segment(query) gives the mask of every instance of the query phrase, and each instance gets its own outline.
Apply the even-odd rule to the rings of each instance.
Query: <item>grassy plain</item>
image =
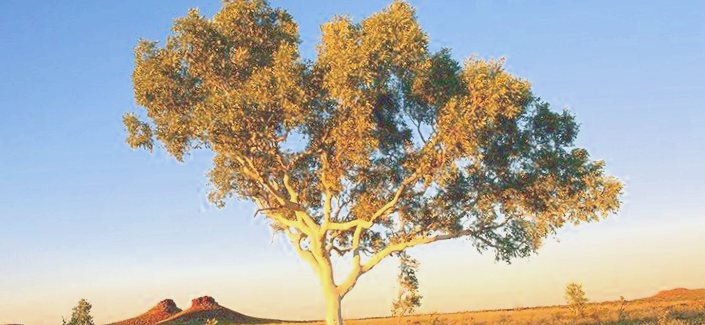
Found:
[[[566,306],[555,306],[498,310],[461,312],[457,313],[419,315],[402,318],[382,318],[352,319],[345,322],[350,325],[443,325],[518,324],[534,325],[543,324],[653,324],[662,325],[705,324],[705,290],[675,289],[659,293],[653,297],[623,302],[615,301],[588,304],[583,316],[577,315]],[[311,322],[303,324],[324,324],[321,322]]]

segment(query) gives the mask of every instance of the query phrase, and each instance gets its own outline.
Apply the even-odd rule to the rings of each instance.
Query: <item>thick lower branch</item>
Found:
[[[318,262],[311,252],[311,251],[305,249],[301,247],[301,242],[304,236],[302,233],[295,233],[288,229],[285,231],[291,243],[298,255],[312,267],[316,273],[320,272],[320,267]]]
[[[408,241],[392,244],[375,254],[362,266],[361,271],[363,273],[367,272],[373,268],[382,260],[390,255],[418,245],[431,243],[433,242],[457,238],[476,234],[476,232],[472,230],[465,230],[457,232],[451,234],[439,235],[428,237],[418,237]]]

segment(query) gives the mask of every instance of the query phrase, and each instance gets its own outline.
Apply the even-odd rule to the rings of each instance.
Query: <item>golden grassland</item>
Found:
[[[583,316],[579,316],[566,306],[556,306],[483,311],[476,311],[441,314],[431,314],[419,315],[401,318],[375,318],[348,320],[345,324],[354,325],[427,325],[516,324],[525,324],[530,325],[537,324],[648,324],[669,325],[692,324],[705,324],[705,292],[687,295],[671,295],[667,292],[650,298],[622,302],[616,301],[588,304]],[[324,324],[321,322],[311,322],[306,324]]]

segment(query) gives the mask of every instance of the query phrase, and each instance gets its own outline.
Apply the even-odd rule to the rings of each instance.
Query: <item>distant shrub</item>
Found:
[[[588,300],[583,289],[581,284],[575,283],[571,283],[566,286],[565,297],[569,307],[575,314],[581,317],[585,316],[585,311],[587,304]]]
[[[67,323],[65,320],[61,320],[63,325],[94,325],[93,319],[91,315],[90,316],[90,311],[92,307],[90,303],[88,303],[85,299],[81,299],[76,307],[74,307],[72,313],[71,318]]]
[[[626,306],[627,302],[625,298],[622,296],[620,296],[619,304],[617,309],[618,313],[618,320],[620,324],[626,321],[627,319]]]
[[[393,316],[397,316],[399,320],[401,317],[413,314],[417,308],[421,305],[421,301],[422,297],[419,292],[419,283],[416,274],[419,265],[418,261],[413,258],[403,251],[400,255],[400,269],[398,277],[399,285],[399,292],[397,297],[393,303],[391,312]]]

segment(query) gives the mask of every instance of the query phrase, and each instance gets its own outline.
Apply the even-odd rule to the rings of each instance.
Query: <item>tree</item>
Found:
[[[588,300],[583,289],[581,284],[575,283],[571,283],[566,286],[565,297],[569,307],[575,314],[582,317],[585,313],[585,310]]]
[[[94,325],[93,319],[91,315],[90,316],[90,311],[92,307],[90,303],[88,303],[85,299],[81,299],[76,307],[74,307],[70,321],[68,323],[64,320],[61,322],[65,325]]]
[[[565,224],[595,221],[618,209],[621,183],[605,174],[603,162],[591,160],[586,150],[573,146],[579,127],[569,112],[556,112],[532,93],[529,83],[505,71],[501,60],[469,59],[462,65],[455,61],[447,48],[433,53],[410,5],[398,1],[358,23],[339,16],[322,26],[322,40],[315,60],[302,60],[298,53],[299,36],[293,18],[283,10],[271,8],[265,1],[225,1],[221,10],[210,20],[194,9],[174,22],[173,33],[162,47],[152,41],[140,41],[135,49],[134,92],[137,104],[146,110],[147,121],[130,112],[123,117],[130,147],[152,150],[155,138],[179,161],[193,149],[209,150],[214,154],[209,179],[213,189],[208,198],[219,207],[232,197],[253,201],[276,233],[282,233],[320,278],[327,303],[327,324],[342,324],[341,302],[362,275],[373,269],[380,261],[413,246],[457,238],[467,238],[480,251],[493,250],[497,259],[507,261],[533,253],[543,240]],[[336,276],[331,259],[351,263],[351,272]]]
[[[421,306],[421,302],[422,296],[418,293],[419,283],[416,274],[418,267],[418,261],[410,256],[405,252],[400,252],[400,258],[399,273],[398,277],[399,285],[399,291],[397,297],[393,303],[392,308],[392,315],[400,318],[404,316],[413,314],[416,309]]]

